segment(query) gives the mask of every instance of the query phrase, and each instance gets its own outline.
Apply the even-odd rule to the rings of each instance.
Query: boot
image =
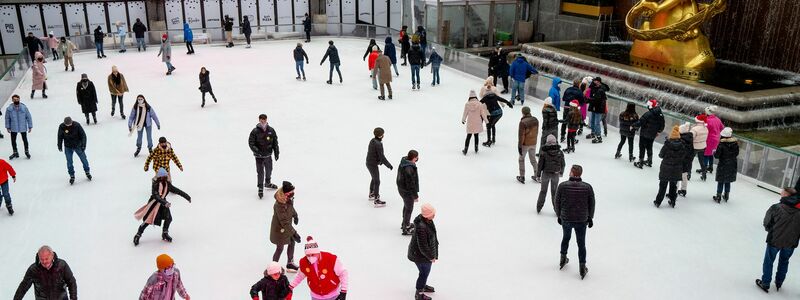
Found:
[[[465,148],[462,150],[462,154],[466,156],[467,152],[467,148]]]
[[[668,205],[669,203],[670,207],[674,208],[676,204],[676,199],[675,199],[676,197],[674,196],[673,196],[669,197]]]
[[[618,159],[622,157],[621,153],[617,152],[615,155],[615,159]]]
[[[679,190],[677,193],[677,195],[682,197],[686,197],[686,190]]]
[[[19,157],[18,152],[14,151],[16,152],[11,153],[13,154],[9,156],[9,160],[12,160]]]
[[[560,263],[559,262],[560,268],[560,269],[564,269],[563,268],[567,263],[568,265],[569,260],[566,255],[567,254],[561,254]]]
[[[72,184],[73,186],[75,179],[75,177],[74,176],[70,176],[69,182],[71,186]]]
[[[332,81],[330,80],[326,81],[326,83],[330,85],[331,83],[332,85]]]
[[[36,91],[31,91],[30,98],[33,99],[35,92]]]
[[[586,139],[591,139],[595,138],[594,134],[590,133],[591,134],[586,135]]]
[[[580,264],[580,274],[582,281],[587,274],[588,272],[588,269],[585,264]]]
[[[295,273],[298,271],[299,267],[292,261],[290,261],[286,266],[286,271],[290,273]]]
[[[721,196],[718,192],[716,195],[711,198],[717,203],[720,203],[721,199]]]
[[[258,191],[258,195],[259,199],[262,199],[263,197],[263,188],[261,187],[259,187]]]
[[[645,165],[649,167],[652,167],[652,158],[648,158],[648,159],[649,160],[645,161]]]
[[[92,179],[92,175],[88,172],[85,173],[88,180],[91,181]]]
[[[629,162],[633,162],[635,161],[635,157],[631,154],[629,154]]]
[[[278,188],[277,185],[276,185],[272,183],[267,183],[265,186],[266,188],[271,189],[276,189]]]
[[[705,182],[706,180],[706,174],[704,173],[700,175],[702,176],[700,177],[701,181]]]
[[[47,99],[48,97],[44,91],[43,89],[42,95],[44,99]]]
[[[212,95],[212,98],[215,103],[217,103],[217,98],[216,97]]]
[[[723,196],[723,200],[726,202],[728,202],[729,197],[729,193],[724,193]]]
[[[125,117],[124,113],[121,113],[121,117],[124,121],[126,119],[126,115]]]
[[[139,153],[140,153],[141,147],[137,147],[137,148],[134,154],[134,157],[138,157]]]
[[[522,183],[523,185],[525,182],[525,180],[523,176],[517,176],[516,178],[518,182]]]
[[[138,233],[134,236],[133,241],[134,245],[137,246],[138,246],[140,239],[141,235],[142,234]]]
[[[401,234],[405,236],[405,235],[409,235],[413,234],[414,230],[414,228],[410,226],[406,226],[408,227],[403,228],[401,232]]]
[[[643,169],[644,163],[644,162],[640,160],[640,161],[634,163],[634,166],[640,169]]]
[[[432,298],[424,294],[424,290],[417,290],[417,292],[415,296],[415,300],[432,300]]]
[[[536,176],[531,176],[531,178],[534,182],[541,183],[541,178]]]
[[[31,158],[31,155],[30,154],[26,149],[25,154],[26,158],[29,159]]]
[[[7,206],[8,214],[11,216],[13,216],[14,212],[12,205],[7,205],[6,208]]]
[[[761,280],[762,279],[756,279],[755,282],[756,285],[762,290],[767,293],[769,293],[769,285],[765,285]]]
[[[435,291],[434,287],[427,285],[425,285],[423,289],[423,292],[426,293],[435,293]]]
[[[201,104],[201,108],[203,108],[205,105],[205,100],[203,100]]]
[[[657,201],[659,200],[654,200],[653,203],[657,209],[658,208],[659,208],[661,203],[659,202]]]
[[[74,72],[75,70],[74,66],[71,66],[71,71]]]
[[[600,136],[596,136],[592,141],[593,145],[594,144],[602,143],[602,137]]]
[[[167,231],[163,231],[162,236],[162,240],[166,241],[171,243],[172,242],[172,238],[168,233]]]

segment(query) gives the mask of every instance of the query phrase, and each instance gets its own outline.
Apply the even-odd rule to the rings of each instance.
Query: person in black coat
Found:
[[[169,242],[174,241],[169,234],[169,228],[172,221],[171,210],[170,211],[171,204],[166,198],[170,193],[174,193],[184,198],[191,204],[191,197],[186,193],[173,185],[169,179],[167,171],[163,168],[159,168],[156,177],[152,180],[151,191],[151,196],[147,203],[136,212],[135,217],[142,219],[143,223],[138,228],[137,233],[134,237],[133,242],[135,246],[138,246],[140,238],[146,228],[150,225],[161,226],[163,222],[162,233],[162,240]]]
[[[297,75],[296,80],[301,80],[301,71],[302,73],[302,80],[305,81],[306,79],[303,63],[304,58],[307,65],[309,63],[309,59],[306,52],[304,50],[301,43],[297,43],[296,47],[293,51],[293,56],[295,63]]]
[[[275,262],[270,262],[267,268],[263,273],[264,277],[252,286],[249,293],[252,300],[283,300],[293,293],[292,292],[287,277],[283,274],[283,270],[279,263]],[[258,297],[260,293],[261,298]]]
[[[592,138],[592,143],[602,143],[601,126],[605,114],[607,98],[606,93],[606,89],[598,77],[593,80],[592,86],[590,92],[588,111],[591,113],[590,118],[590,123],[592,131],[587,137],[587,139]]]
[[[266,187],[269,189],[277,189],[277,186],[271,182],[272,164],[272,157],[274,153],[275,161],[279,160],[279,147],[277,133],[272,127],[268,125],[266,113],[259,115],[259,122],[251,132],[249,136],[248,144],[255,158],[257,171],[257,177],[258,195],[260,199],[263,197],[263,188]]]
[[[577,100],[579,104],[584,102],[584,95],[580,88],[581,82],[580,78],[573,81],[573,86],[566,89],[562,97],[562,102],[566,108],[573,100]],[[568,122],[562,121],[560,133],[560,142],[564,142],[566,140],[567,128]],[[570,109],[564,109],[562,115],[562,120],[567,120]]]
[[[502,81],[504,89],[501,93],[507,93],[508,81],[508,70],[509,66],[507,62],[507,53],[503,51],[501,47],[497,46],[490,56],[489,60],[488,71],[489,76],[493,76],[494,78],[493,84],[496,86],[499,77]]]
[[[147,27],[143,24],[139,18],[137,18],[135,23],[132,28],[132,30],[135,34],[135,36],[137,43],[137,51],[146,51],[146,45],[144,37],[144,33],[147,31]]]
[[[551,199],[551,203],[555,203],[555,196],[559,180],[563,173],[565,168],[564,154],[557,142],[555,135],[547,135],[543,146],[540,151],[540,157],[538,164],[536,177],[541,179],[540,191],[537,203],[537,214],[542,210],[548,190],[548,184],[550,189]]]
[[[103,50],[103,43],[105,35],[102,30],[102,26],[97,26],[94,31],[94,40],[96,48],[97,56],[97,58],[104,58],[106,57]]]
[[[63,259],[59,259],[57,255],[50,247],[45,245],[38,250],[36,257],[35,262],[28,267],[23,279],[19,285],[12,300],[22,300],[32,285],[34,288],[34,299],[67,299],[68,294],[70,299],[77,299],[77,285],[76,280],[69,266]]]
[[[227,15],[225,15],[222,23],[226,38],[226,42],[227,42],[226,48],[229,48],[234,46],[232,33],[234,22],[233,24],[233,19]]]
[[[653,202],[657,209],[661,205],[668,187],[670,192],[666,195],[669,200],[669,205],[674,208],[677,195],[677,182],[681,180],[683,171],[684,158],[686,157],[686,149],[681,141],[678,127],[676,124],[673,128],[668,138],[661,149],[659,156],[662,159],[659,172],[659,189],[656,198]]]
[[[736,181],[738,164],[737,158],[739,153],[739,147],[737,139],[731,136],[733,133],[731,127],[726,127],[721,132],[721,139],[714,156],[718,161],[715,180],[717,181],[717,190],[716,194],[713,198],[715,202],[720,203],[720,200],[728,201],[729,197],[731,183]]]
[[[486,123],[487,133],[487,141],[481,145],[489,147],[495,143],[496,133],[496,125],[499,120],[503,114],[502,108],[498,102],[505,103],[509,108],[513,108],[513,104],[507,100],[493,93],[488,93],[479,101],[487,106],[488,116],[488,122]]]
[[[404,25],[403,25],[400,32],[400,39],[399,41],[401,45],[401,56],[404,60],[404,62],[400,65],[402,66],[406,66],[407,64],[407,58],[406,56],[411,48],[410,37],[407,31],[408,26]]]
[[[429,300],[432,299],[423,293],[432,293],[436,290],[431,286],[427,285],[427,279],[430,273],[432,266],[438,259],[438,248],[439,244],[436,227],[433,221],[436,214],[436,210],[430,203],[424,203],[421,208],[421,214],[416,217],[413,224],[415,229],[408,247],[408,251],[407,258],[416,264],[419,274],[416,283],[416,288],[415,299],[420,299]]]
[[[403,235],[408,235],[413,231],[413,227],[410,224],[410,218],[413,210],[414,202],[418,202],[419,182],[416,163],[419,159],[417,150],[410,150],[407,156],[402,158],[399,167],[396,182],[399,194],[403,200],[404,204],[402,215],[401,231]]]
[[[420,71],[424,66],[424,56],[423,51],[418,43],[414,43],[409,51],[407,55],[411,70],[412,89],[419,89],[420,85]]]
[[[773,265],[776,258],[780,255],[775,281],[778,292],[779,291],[785,279],[788,268],[789,260],[797,247],[800,236],[800,209],[797,208],[798,200],[797,190],[787,187],[782,190],[780,202],[773,205],[767,210],[763,221],[763,225],[768,234],[766,240],[767,244],[762,267],[762,278],[755,280],[756,285],[766,292],[768,292],[772,278]]]
[[[251,46],[251,37],[252,31],[248,17],[249,16],[243,16],[243,20],[241,24],[240,25],[242,33],[245,35],[247,46],[246,44],[246,48],[250,48]]]
[[[624,112],[619,115],[619,130],[621,138],[616,150],[615,159],[618,159],[622,156],[621,151],[627,139],[629,154],[629,161],[632,162],[635,160],[633,153],[633,140],[636,134],[636,128],[634,127],[635,123],[639,120],[639,116],[636,112],[635,105],[634,103],[628,103]]]
[[[686,197],[686,192],[691,173],[692,164],[695,154],[693,142],[694,138],[693,133],[689,131],[691,124],[689,123],[685,123],[679,127],[680,137],[681,142],[684,147],[685,155],[683,159],[681,184],[679,189],[677,193],[679,196]]]
[[[541,133],[540,136],[540,150],[545,146],[548,135],[558,136],[558,127],[559,121],[557,116],[557,112],[552,104],[552,100],[549,96],[544,100],[544,105],[542,111]]]
[[[97,120],[96,116],[97,106],[98,100],[96,90],[94,84],[88,78],[87,74],[81,74],[81,81],[77,82],[76,93],[77,101],[81,107],[82,111],[86,118],[86,125],[90,124],[89,119],[89,114],[91,114],[93,118],[95,124],[97,124]]]
[[[370,187],[369,188],[369,200],[373,200],[375,205],[378,206],[385,205],[385,202],[380,200],[380,196],[379,192],[380,186],[380,180],[379,165],[384,165],[391,170],[393,170],[393,165],[385,158],[382,142],[384,135],[384,129],[378,127],[373,130],[374,138],[370,141],[366,158],[366,166],[371,177]]]
[[[653,143],[658,134],[663,131],[665,124],[663,115],[660,107],[655,99],[652,99],[647,102],[648,111],[634,124],[634,128],[641,128],[639,143],[639,161],[634,164],[636,167],[641,168],[645,165],[652,168],[652,151]],[[647,159],[645,162],[644,157],[646,151],[647,155]]]
[[[57,143],[59,152],[65,151],[66,156],[67,168],[70,178],[69,182],[73,185],[75,178],[75,174],[73,162],[73,153],[77,154],[81,162],[87,178],[91,181],[92,177],[90,173],[90,167],[85,152],[87,141],[87,137],[85,132],[79,124],[73,121],[70,117],[66,117],[63,123],[59,125],[57,138],[59,143]]]
[[[205,67],[201,67],[199,75],[200,86],[199,89],[202,95],[202,100],[201,109],[205,104],[205,96],[208,92],[212,97],[214,102],[216,103],[217,99],[214,94],[210,82],[210,72]]]
[[[303,25],[306,38],[305,42],[308,43],[310,42],[310,35],[312,28],[312,23],[311,18],[306,12],[305,17],[305,19],[303,21]]]
[[[420,25],[417,26],[417,30],[415,33],[417,36],[419,40],[419,44],[421,48],[421,52],[423,57],[423,65],[425,64],[424,57],[426,56],[427,52],[427,35],[426,31],[424,27]]]
[[[561,251],[560,268],[563,268],[569,261],[567,254],[572,231],[575,231],[578,248],[579,261],[580,265],[579,271],[582,279],[584,278],[588,271],[586,267],[586,256],[585,237],[587,228],[593,228],[593,219],[595,208],[595,195],[591,185],[582,181],[581,176],[583,171],[581,165],[573,165],[571,168],[570,177],[568,181],[559,184],[556,194],[554,206],[556,213],[558,224],[562,226],[563,234],[561,245]]]
[[[344,82],[343,81],[341,72],[339,68],[340,64],[340,60],[337,49],[334,45],[334,42],[331,40],[328,42],[329,46],[327,50],[320,63],[321,66],[329,56],[330,58],[329,81],[328,79],[327,84],[332,84],[332,79],[334,67],[340,79],[340,83]]]
[[[28,48],[28,52],[31,60],[31,62],[35,61],[35,53],[40,51],[40,50],[46,48],[43,42],[31,32],[28,32],[28,35],[23,39],[24,45]]]
[[[370,39],[369,44],[367,48],[365,53],[362,58],[362,61],[366,61],[366,59],[372,51],[373,49],[373,47],[377,47],[377,43],[376,43],[375,39]]]

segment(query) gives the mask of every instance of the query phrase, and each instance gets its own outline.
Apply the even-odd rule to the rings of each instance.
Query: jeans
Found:
[[[124,116],[123,95],[113,95],[112,93],[111,97],[112,101],[112,117],[115,112],[117,101],[119,104],[120,109],[119,110],[121,115]]]
[[[372,85],[373,89],[377,89],[378,87],[378,78],[380,75],[380,69],[374,69],[374,71],[375,71],[373,75],[371,75]]]
[[[137,49],[146,50],[145,38],[136,38],[137,44]]]
[[[125,49],[126,51],[125,38],[126,40],[126,35],[120,35],[120,49],[124,51]]]
[[[257,178],[258,182],[257,185],[259,188],[263,188],[265,184],[271,184],[271,175],[273,167],[272,164],[272,159],[270,155],[266,157],[255,157],[257,172]]]
[[[105,56],[104,54],[103,47],[103,43],[101,42],[96,42],[95,44],[97,55],[98,56]]]
[[[516,99],[517,94],[518,95],[522,104],[524,104],[525,96],[525,81],[521,81],[513,80],[512,78],[511,89],[511,103],[514,104]]]
[[[412,85],[419,85],[420,83],[420,72],[421,66],[419,65],[411,65],[411,79]]]
[[[554,203],[555,196],[557,187],[559,182],[559,175],[556,173],[547,172],[543,172],[541,178],[540,191],[537,203],[537,211],[539,211],[543,208],[548,190],[548,184],[550,189],[551,199],[551,203]]]
[[[431,271],[432,266],[432,262],[427,262],[423,263],[416,263],[416,265],[419,271],[419,274],[416,282],[416,286],[415,286],[417,291],[424,289],[424,288],[427,283],[427,279]]]
[[[8,207],[12,205],[11,198],[9,190],[9,182],[8,180],[1,185],[0,186],[0,190],[2,190],[2,194],[0,196],[0,204],[2,204],[2,200],[5,199],[6,206]]]
[[[668,187],[669,191],[667,196],[671,201],[675,201],[677,197],[677,181],[667,181],[661,180],[659,183],[659,188],[655,202],[656,201],[660,206],[663,200]]]
[[[432,67],[433,79],[432,84],[440,84],[440,77],[439,73],[440,67],[438,66],[434,66]]]
[[[409,194],[401,194],[401,198],[403,199],[403,205],[404,203],[402,214],[402,221],[401,226],[404,228],[409,227],[411,215],[413,211],[414,203],[413,195]]]
[[[580,264],[586,264],[586,255],[585,238],[586,234],[587,222],[563,222],[562,225],[563,235],[561,245],[561,249],[560,253],[565,256],[568,252],[569,242],[571,238],[572,230],[574,229],[576,235],[577,245],[578,245],[579,261]]]
[[[380,183],[380,179],[379,166],[377,165],[373,165],[367,164],[366,166],[370,175],[371,179],[369,189],[369,194],[372,195],[377,196],[379,195]]]
[[[626,142],[627,139],[629,156],[633,157],[633,140],[634,136],[627,136],[621,135],[621,139],[618,145],[617,149],[617,153],[621,153],[622,148]]]
[[[152,135],[152,126],[144,126],[142,130],[138,130],[137,133],[137,143],[136,141],[137,148],[141,148],[142,142],[142,137],[144,132],[146,131],[147,137],[147,146],[148,150],[153,148]]]
[[[174,67],[171,63],[172,62],[166,61],[168,62],[165,62],[168,72],[171,72]]]
[[[706,167],[709,169],[713,170],[714,156],[712,155],[704,155]]]
[[[300,61],[296,61],[296,68],[297,76],[300,77],[302,71],[302,77],[305,78],[305,75],[303,62],[301,59]]]
[[[721,194],[723,191],[724,189],[724,192],[726,195],[730,193],[731,182],[718,182],[717,185],[717,194]]]
[[[600,113],[590,112],[590,121],[592,132],[595,136],[601,136],[601,127],[602,115],[604,115]]]
[[[295,247],[295,243],[294,241],[290,241],[287,248],[287,263],[292,262],[293,260],[294,251]],[[273,255],[272,260],[276,262],[278,262],[283,251],[284,245],[276,245],[276,249]]]
[[[29,146],[27,136],[27,132],[11,132],[11,141],[12,145],[13,153],[18,153],[17,148],[17,144],[16,140],[17,134],[20,134],[24,145],[25,151],[26,152],[28,152]]]
[[[772,280],[772,274],[774,260],[779,255],[779,259],[777,272],[775,278],[776,285],[782,285],[787,273],[788,269],[789,260],[793,253],[794,248],[779,248],[773,247],[767,244],[762,267],[762,284],[769,286]]]
[[[82,164],[83,169],[86,173],[90,172],[89,164],[86,156],[85,151],[79,148],[75,148],[65,147],[64,152],[66,156],[67,167],[68,173],[73,178],[75,173],[73,162],[73,153],[77,154]]]
[[[332,81],[332,78],[334,69],[334,67],[339,77],[340,81],[342,81],[342,76],[339,68],[340,64],[338,63],[330,63],[329,77],[329,81]]]
[[[397,64],[395,63],[396,64],[392,64],[392,66],[394,69],[396,75],[400,75],[399,74],[397,67]]]
[[[642,161],[644,160],[645,151],[647,153],[648,161],[652,161],[653,151],[652,149],[653,145],[654,139],[643,137],[640,134],[639,143],[639,160]]]
[[[527,146],[520,146],[521,150],[521,154],[520,154],[518,159],[519,167],[519,171],[520,177],[525,177],[525,157],[527,153],[531,164],[534,171],[534,174],[538,174],[538,167],[535,154],[537,149],[536,145],[529,145]]]

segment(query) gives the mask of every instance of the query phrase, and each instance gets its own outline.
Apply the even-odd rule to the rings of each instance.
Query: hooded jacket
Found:
[[[488,117],[486,112],[485,105],[481,103],[475,98],[470,98],[465,105],[462,116],[462,123],[466,121],[466,130],[467,134],[477,134],[483,132],[483,124],[488,121]]]
[[[721,132],[724,128],[724,124],[722,122],[717,116],[713,115],[708,115],[706,121],[706,127],[708,130],[708,135],[707,139],[706,148],[704,155],[708,156],[712,156],[717,147],[720,142],[721,138]]]
[[[301,46],[297,46],[293,51],[293,55],[294,61],[298,62],[302,62],[305,59],[307,63],[309,59],[308,58],[307,54]]]
[[[387,36],[385,40],[385,46],[383,50],[383,54],[387,56],[390,60],[392,65],[396,64],[397,63],[396,50],[395,44],[393,44],[391,36]]]
[[[34,286],[34,300],[57,300],[66,299],[68,293],[71,300],[77,300],[77,286],[75,278],[68,264],[63,260],[58,258],[57,254],[53,251],[53,262],[51,268],[47,269],[39,263],[38,254],[35,259],[34,263],[30,265],[16,291],[13,300],[22,300],[25,295],[32,285]]]
[[[641,128],[640,135],[645,138],[651,139],[655,139],[659,132],[663,132],[665,124],[663,115],[660,106],[657,106],[642,115],[640,119],[634,124],[634,127]]]
[[[554,132],[558,130],[558,122],[559,124],[556,108],[550,105],[545,105],[542,110],[542,132]]]
[[[693,145],[693,134],[690,132],[680,133],[680,139],[682,143],[684,148],[683,167],[683,172],[691,174],[691,165],[693,160],[695,156]]]
[[[400,162],[396,182],[397,187],[400,194],[406,196],[410,196],[414,199],[418,198],[419,187],[418,178],[418,174],[417,167],[415,163],[407,159],[407,157],[403,157]]]
[[[252,32],[252,28],[251,28],[249,19],[244,19],[241,25],[240,25],[242,33],[246,35],[250,35]]]
[[[432,65],[435,68],[439,68],[442,62],[443,62],[443,58],[437,53],[435,49],[430,51],[432,52],[431,53],[428,62],[428,64]]]
[[[669,181],[676,182],[682,180],[683,167],[683,163],[685,155],[685,149],[683,144],[680,139],[668,139],[661,148],[659,156],[662,159],[659,172],[659,181]]]
[[[94,33],[94,42],[97,43],[103,43],[103,40],[105,35],[103,32],[101,27],[99,26],[97,26],[94,30],[93,35]]]
[[[563,81],[558,77],[557,77],[553,79],[551,87],[549,91],[549,95],[548,96],[552,99],[552,103],[555,108],[556,111],[559,111],[561,106],[561,92],[559,84]]]
[[[200,73],[199,76],[200,86],[199,88],[201,92],[208,92],[212,91],[212,87],[210,83],[210,71],[208,70],[207,69],[205,73]]]
[[[291,292],[288,280],[286,276],[282,275],[276,280],[267,274],[264,274],[263,278],[251,287],[250,294],[251,299],[260,296],[260,300],[284,300]]]
[[[297,233],[292,223],[298,219],[298,215],[293,205],[293,198],[289,198],[284,194],[283,189],[278,188],[274,196],[275,200],[276,200],[273,206],[273,215],[271,223],[270,237],[270,241],[274,244],[279,246],[291,243],[293,236]]]
[[[392,164],[386,159],[381,139],[377,138],[374,138],[370,141],[366,158],[366,164],[370,166],[386,165],[389,169],[393,169]]]
[[[188,23],[184,23],[183,25],[183,29],[184,39],[186,42],[192,42],[193,40],[193,33]]]
[[[517,57],[511,65],[509,70],[509,74],[512,78],[514,80],[518,82],[526,82],[528,71],[532,74],[538,74],[538,71],[529,64],[527,60],[523,57]]]
[[[377,49],[377,44],[375,40],[376,39],[370,39],[369,45],[368,46],[365,52],[362,60],[367,58],[371,53]]]
[[[779,203],[772,205],[767,211],[764,218],[763,225],[767,233],[766,243],[771,246],[777,248],[797,248],[800,237],[800,209],[797,208],[798,202],[798,196],[795,195],[787,197],[782,197]]]

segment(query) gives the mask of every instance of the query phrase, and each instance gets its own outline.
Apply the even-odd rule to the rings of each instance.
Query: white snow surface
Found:
[[[605,143],[596,145],[582,138],[575,153],[566,155],[567,164],[583,164],[585,181],[593,185],[596,196],[595,225],[587,233],[589,275],[581,281],[574,235],[569,250],[570,264],[558,270],[561,231],[549,198],[540,216],[534,210],[540,184],[531,183],[529,163],[524,186],[515,180],[518,168],[516,143],[520,106],[507,110],[498,124],[497,145],[461,155],[466,131],[460,119],[470,89],[479,90],[483,80],[442,66],[442,86],[430,87],[430,68],[422,69],[422,91],[411,91],[409,67],[401,67],[401,76],[394,79],[394,100],[379,101],[368,76],[367,63],[359,60],[368,42],[354,39],[334,39],[341,55],[344,84],[326,85],[328,63],[318,64],[327,46],[327,39],[319,38],[304,46],[312,61],[306,68],[308,82],[296,81],[292,53],[296,41],[255,42],[252,49],[197,45],[197,55],[186,56],[180,43],[173,44],[175,74],[167,77],[155,46],[143,53],[106,51],[109,58],[98,60],[90,49],[75,56],[76,72],[63,72],[61,60],[48,62],[48,99],[29,99],[30,71],[17,90],[33,115],[34,128],[30,138],[32,159],[11,160],[19,175],[11,187],[16,215],[0,214],[1,237],[0,299],[11,299],[38,247],[46,243],[69,263],[77,279],[80,299],[136,298],[155,266],[155,256],[166,252],[174,258],[192,299],[246,299],[250,286],[259,280],[276,247],[268,241],[273,204],[272,191],[258,200],[253,157],[246,142],[259,114],[265,112],[280,138],[281,157],[274,165],[273,182],[291,181],[295,186],[300,235],[313,235],[323,250],[337,254],[351,274],[348,299],[412,299],[418,269],[406,257],[410,237],[400,236],[402,201],[395,188],[396,172],[381,167],[381,196],[389,205],[377,209],[367,200],[369,177],[363,161],[374,126],[385,128],[384,152],[395,167],[410,148],[419,150],[420,198],[413,215],[418,215],[420,203],[431,202],[436,208],[440,260],[434,264],[428,283],[436,288],[435,299],[768,299],[754,284],[760,276],[766,235],[761,224],[765,210],[780,197],[741,178],[733,185],[730,203],[716,204],[711,199],[717,183],[692,177],[686,198],[678,198],[677,208],[653,208],[660,159],[655,159],[653,168],[636,169],[624,159],[613,160],[619,133],[612,128]],[[132,214],[149,199],[151,172],[142,171],[147,152],[134,159],[135,138],[127,135],[127,121],[109,115],[110,98],[105,80],[114,64],[126,77],[131,92],[125,95],[125,114],[129,112],[137,94],[144,94],[161,119],[162,131],[154,130],[153,137],[167,136],[186,169],[183,173],[173,166],[173,183],[192,196],[191,204],[172,194],[172,244],[160,241],[160,227],[149,227],[136,248],[131,242],[139,223]],[[56,129],[66,115],[82,123],[88,135],[87,151],[94,180],[87,181],[75,156],[77,182],[70,187],[63,154],[56,151]],[[99,125],[85,125],[74,92],[81,73],[87,73],[99,91]],[[207,66],[219,102],[200,107],[198,73],[201,66]],[[770,299],[798,298],[800,285],[793,263],[782,291],[769,293]],[[295,290],[295,299],[310,298],[305,282]],[[540,118],[541,101],[528,98],[534,115]],[[3,155],[10,154],[9,134],[2,141]],[[295,260],[303,256],[302,243],[296,249]]]

